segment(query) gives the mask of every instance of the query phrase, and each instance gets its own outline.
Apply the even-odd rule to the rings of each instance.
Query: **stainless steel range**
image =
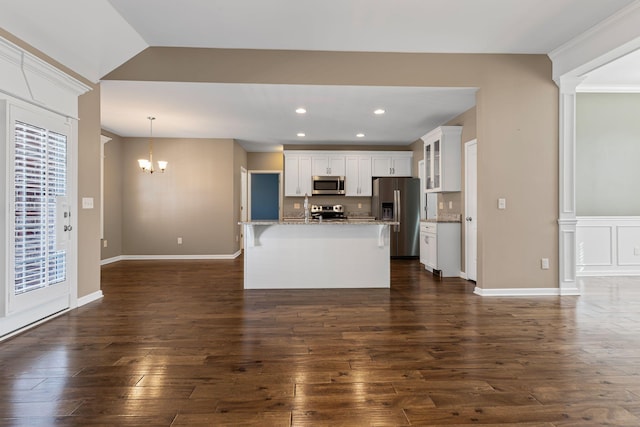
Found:
[[[311,218],[314,219],[326,221],[343,221],[347,219],[344,213],[344,207],[340,204],[335,205],[311,205]]]

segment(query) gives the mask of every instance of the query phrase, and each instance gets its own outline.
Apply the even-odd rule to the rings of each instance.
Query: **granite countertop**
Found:
[[[461,223],[461,215],[459,214],[452,214],[448,213],[450,214],[441,214],[434,218],[423,220],[421,220],[421,222],[432,223]]]

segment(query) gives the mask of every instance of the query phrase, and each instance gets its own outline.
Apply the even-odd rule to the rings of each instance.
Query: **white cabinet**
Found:
[[[284,153],[284,192],[286,197],[302,197],[306,194],[312,195],[312,176],[345,176],[345,195],[354,197],[372,197],[372,177],[403,176],[412,176],[413,151],[336,151],[288,150]]]
[[[293,154],[284,153],[285,196],[298,196],[303,197],[305,194],[311,196],[312,192],[311,172],[312,172],[310,155]]]
[[[346,157],[346,163],[345,184],[346,196],[361,196],[365,197],[372,196],[372,177],[371,156],[363,155],[350,155]]]
[[[425,265],[425,269],[445,277],[459,277],[461,269],[460,266],[460,231],[461,227],[460,223],[432,223],[422,222],[420,226],[420,262]]]
[[[345,176],[345,156],[338,154],[329,154],[321,156],[317,155],[312,155],[312,174],[315,176]]]
[[[412,176],[412,170],[413,152],[389,152],[391,153],[377,154],[372,156],[372,175],[376,177],[382,177],[395,176],[408,177]]]
[[[443,126],[435,129],[422,137],[424,144],[424,180],[426,192],[452,192],[461,191],[461,138],[462,126]]]

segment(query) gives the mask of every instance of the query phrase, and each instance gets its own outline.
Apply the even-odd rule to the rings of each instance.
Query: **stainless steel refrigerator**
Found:
[[[420,180],[416,178],[401,178],[385,177],[373,179],[372,214],[379,220],[393,220],[399,222],[399,225],[391,227],[390,235],[391,257],[419,257],[420,197]]]

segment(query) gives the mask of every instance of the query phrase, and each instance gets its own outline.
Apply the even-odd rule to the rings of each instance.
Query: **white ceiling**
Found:
[[[548,53],[637,0],[364,0],[101,0],[0,0],[0,26],[70,68],[94,82],[149,46],[408,52],[511,53]],[[123,136],[148,135],[148,115],[155,115],[154,135],[172,137],[236,138],[252,150],[270,150],[277,144],[299,142],[294,133],[305,131],[308,141],[325,143],[406,144],[472,106],[473,89],[390,88],[386,87],[322,87],[291,85],[263,85],[127,82],[105,81],[102,85],[102,121],[105,128]],[[303,118],[291,113],[300,103],[308,107],[310,113]],[[388,110],[382,118],[371,114],[372,105]],[[353,137],[355,132],[364,132],[367,137],[357,140]],[[603,70],[597,81],[608,80]]]

